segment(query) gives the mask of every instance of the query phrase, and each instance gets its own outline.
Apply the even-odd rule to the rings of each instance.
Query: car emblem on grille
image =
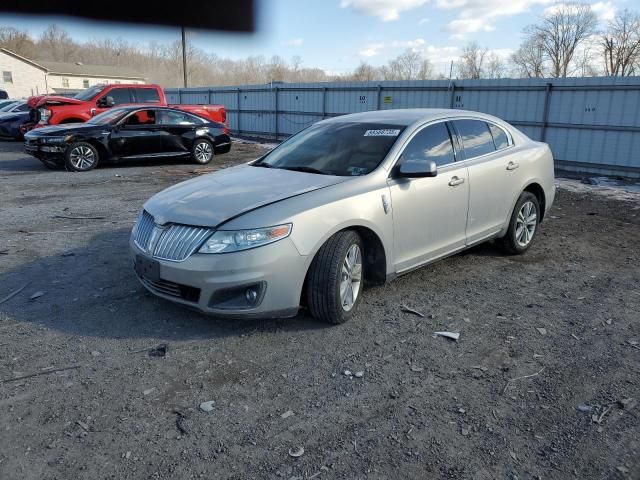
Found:
[[[147,252],[152,254],[153,253],[158,242],[161,236],[164,231],[164,227],[157,224],[154,224],[147,246]]]

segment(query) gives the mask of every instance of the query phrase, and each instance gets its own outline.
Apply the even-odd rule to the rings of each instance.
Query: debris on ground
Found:
[[[357,378],[362,378],[364,375],[364,371],[357,371],[359,372],[355,372],[354,376]]]
[[[146,396],[154,392],[156,389],[157,388],[153,387],[152,388],[144,390],[142,394]]]
[[[166,356],[167,351],[168,347],[168,344],[164,343],[153,348],[148,351],[148,355],[152,357],[162,357]]]
[[[403,304],[401,307],[403,312],[410,313],[420,317],[424,319],[425,315],[418,311],[414,309]]]
[[[343,371],[343,375],[345,376],[349,376],[349,377],[353,375],[351,371],[347,369]]]
[[[455,332],[441,331],[437,331],[439,332],[434,332],[433,337],[443,337],[457,342],[460,336],[460,333]]]
[[[537,376],[543,371],[544,371],[545,367],[543,367],[537,372],[532,374],[514,378],[513,379],[509,379],[503,390],[503,394],[505,393],[507,389],[513,381],[514,382],[520,380]]]
[[[637,405],[637,400],[633,398],[625,398],[617,401],[619,407],[625,410],[629,410],[633,408]]]
[[[294,415],[294,412],[291,410],[287,410],[287,411],[283,413],[280,415],[282,419],[285,419],[289,417]]]
[[[179,432],[185,435],[190,432],[190,427],[189,416],[178,409],[174,409],[173,412],[176,416],[176,427]]]
[[[0,304],[1,304],[9,300],[18,294],[27,287],[28,284],[26,284],[12,292],[0,300]]]
[[[291,448],[288,452],[289,456],[296,458],[300,457],[304,454],[305,450],[302,446],[298,446],[300,447]]]
[[[34,300],[38,298],[43,296],[46,293],[42,291],[38,291],[36,292],[30,296],[30,300]]]
[[[587,413],[592,411],[594,407],[595,406],[584,404],[580,404],[576,406],[576,408],[578,411]]]
[[[542,335],[546,335],[547,333],[547,332],[546,328],[541,327],[537,327],[536,330]]]
[[[80,365],[75,365],[71,366],[58,368],[52,368],[38,372],[33,373],[19,376],[3,380],[0,381],[0,383],[6,383],[20,380],[37,376],[43,375],[47,375],[53,373],[74,369],[80,368]]]
[[[213,405],[215,404],[215,401],[211,400],[212,401],[207,401],[200,404],[199,407],[203,412],[210,412],[214,409]]]

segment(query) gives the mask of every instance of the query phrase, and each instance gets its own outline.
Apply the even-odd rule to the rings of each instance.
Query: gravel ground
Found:
[[[520,257],[506,256],[489,243],[365,292],[357,317],[343,326],[326,326],[303,313],[289,320],[227,321],[204,316],[148,295],[133,274],[127,250],[129,230],[144,201],[153,193],[194,175],[195,166],[176,163],[131,164],[103,168],[84,174],[49,171],[20,151],[20,144],[0,143],[0,300],[24,286],[18,294],[0,304],[0,479],[269,479],[444,478],[467,479],[640,479],[640,288],[640,194],[621,198],[599,195],[587,188],[560,189],[555,205],[530,252]],[[231,153],[216,158],[210,168],[217,168],[258,157],[264,148],[254,144],[235,144]],[[461,333],[458,343],[431,335],[440,329]],[[148,349],[167,343],[166,356],[149,356]],[[401,311],[403,303],[423,313],[425,318]],[[206,401],[214,401],[208,413],[198,407]],[[71,219],[58,216],[99,217],[92,219]]]

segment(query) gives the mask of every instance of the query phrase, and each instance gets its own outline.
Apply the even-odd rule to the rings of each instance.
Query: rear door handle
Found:
[[[464,178],[460,178],[454,175],[448,184],[450,186],[456,186],[461,184],[465,182]]]
[[[507,166],[506,169],[511,171],[517,169],[519,166],[519,164],[512,161],[510,161]]]

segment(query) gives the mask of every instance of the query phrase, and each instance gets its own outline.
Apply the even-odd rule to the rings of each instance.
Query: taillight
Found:
[[[222,110],[221,114],[222,118],[222,123],[226,123],[227,118],[226,111],[227,110]]]

